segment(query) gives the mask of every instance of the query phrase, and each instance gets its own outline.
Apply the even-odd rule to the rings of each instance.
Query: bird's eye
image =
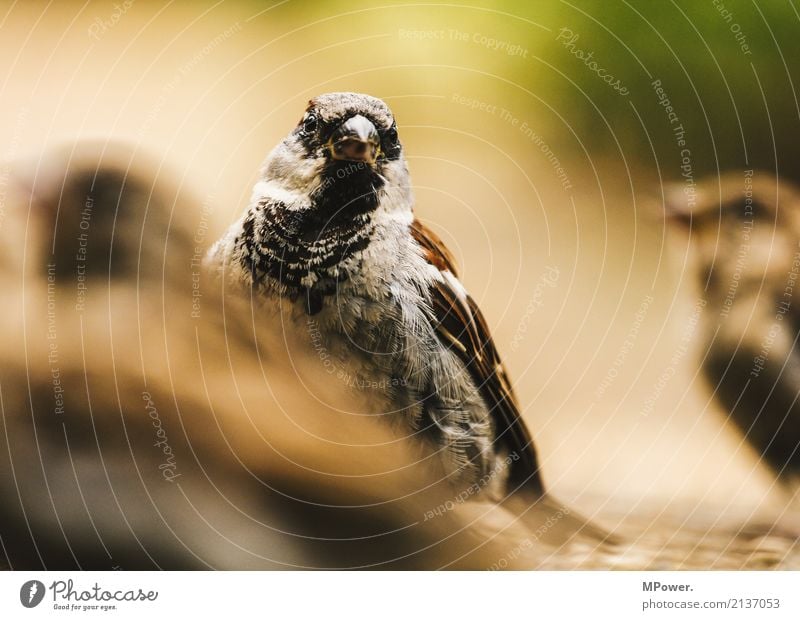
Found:
[[[318,120],[316,114],[309,112],[304,118],[302,122],[303,130],[304,132],[309,134],[315,132],[317,128],[318,124]]]
[[[385,138],[388,145],[393,146],[397,144],[398,140],[398,136],[397,129],[395,123],[386,131]]]
[[[394,160],[400,156],[401,150],[396,123],[394,123],[382,133],[381,147],[383,159]]]

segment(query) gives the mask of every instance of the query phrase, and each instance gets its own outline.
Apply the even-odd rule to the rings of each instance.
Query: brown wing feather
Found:
[[[415,218],[411,225],[411,230],[413,238],[425,249],[427,260],[442,271],[449,271],[458,278],[458,274],[454,257],[438,235],[431,230]]]
[[[544,492],[532,437],[520,415],[516,399],[485,320],[473,299],[468,294],[464,300],[445,282],[439,282],[431,291],[432,305],[437,322],[436,331],[440,338],[464,363],[491,413],[496,427],[497,441],[503,444],[509,452],[518,455],[519,459],[513,462],[509,482],[511,486],[522,485],[540,494]],[[443,272],[448,271],[457,276],[454,259],[439,237],[416,219],[411,227],[412,235],[424,250],[426,259]]]

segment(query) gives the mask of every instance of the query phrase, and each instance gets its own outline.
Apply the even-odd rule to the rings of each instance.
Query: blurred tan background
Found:
[[[0,182],[8,187],[10,171],[23,168],[46,176],[41,154],[78,140],[122,141],[163,165],[161,173],[208,205],[208,244],[244,209],[263,157],[297,122],[308,98],[325,91],[354,90],[384,98],[395,112],[411,170],[419,216],[440,234],[458,257],[465,282],[486,313],[542,455],[545,479],[556,494],[592,516],[672,514],[709,523],[775,516],[786,500],[747,446],[727,426],[697,370],[697,340],[686,326],[698,298],[681,269],[687,248],[669,238],[659,214],[662,182],[681,180],[681,157],[667,116],[650,82],[661,79],[685,129],[695,178],[735,165],[774,170],[794,158],[791,127],[796,101],[781,36],[800,22],[792,8],[742,8],[731,23],[710,3],[701,9],[673,5],[655,8],[648,3],[581,3],[465,2],[457,6],[358,2],[136,2],[0,2]],[[746,54],[729,23],[742,24],[751,53]],[[195,229],[203,220],[203,212],[176,213]],[[602,77],[584,61],[588,53],[605,72]]]

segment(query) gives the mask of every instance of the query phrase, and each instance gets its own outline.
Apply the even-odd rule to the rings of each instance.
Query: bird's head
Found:
[[[269,155],[262,171],[262,180],[278,190],[284,202],[291,206],[361,213],[374,209],[384,196],[393,196],[396,202],[410,204],[408,172],[394,117],[388,106],[382,100],[364,94],[338,92],[321,95],[311,100],[298,124]]]
[[[767,171],[747,170],[726,173],[698,181],[696,185],[678,184],[666,189],[663,212],[673,235],[676,256],[685,269],[689,268],[708,296],[716,295],[730,300],[734,290],[737,296],[761,290],[765,278],[785,279],[798,252],[798,232],[800,228],[800,191],[792,184]]]

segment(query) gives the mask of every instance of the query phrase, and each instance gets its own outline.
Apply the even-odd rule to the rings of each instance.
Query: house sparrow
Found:
[[[414,216],[409,174],[393,113],[382,100],[363,94],[343,92],[321,95],[310,101],[299,123],[268,155],[246,212],[210,250],[205,263],[227,289],[251,292],[267,308],[276,309],[288,337],[312,332],[300,341],[326,352],[370,397],[370,413],[385,416],[404,434],[421,441],[437,453],[439,476],[478,497],[500,503],[536,526],[556,512],[560,534],[553,537],[562,544],[578,531],[605,540],[608,535],[556,504],[545,491],[534,445],[483,315],[460,281],[453,257],[439,238]]]
[[[5,297],[0,350],[0,569],[235,569],[392,567],[397,568],[485,568],[520,545],[511,527],[489,540],[474,533],[475,515],[453,510],[426,521],[425,512],[450,498],[449,491],[381,421],[352,416],[340,409],[352,400],[348,386],[334,377],[317,376],[313,395],[295,388],[305,366],[315,373],[317,356],[285,350],[280,333],[247,324],[252,311],[246,300],[222,299],[206,286],[196,311],[195,271],[200,272],[199,236],[209,210],[158,161],[125,144],[107,142],[66,144],[16,167],[10,180],[14,193],[0,230],[1,246],[14,250],[0,264]],[[548,558],[515,552],[513,566],[536,566]],[[348,445],[355,436],[368,447]],[[284,406],[294,411],[291,421],[283,413]]]
[[[295,322],[289,329],[309,330],[309,323],[332,350],[353,367],[364,385],[375,385],[381,409],[407,424],[408,431],[430,438],[439,450],[446,475],[473,484],[499,473],[511,490],[524,485],[538,497],[544,492],[532,439],[522,420],[511,387],[480,311],[458,279],[452,256],[437,236],[414,217],[409,175],[395,120],[385,102],[365,94],[329,93],[312,99],[298,125],[268,156],[247,211],[212,248],[207,260],[228,281],[254,287],[263,297],[286,308]],[[510,456],[508,472],[497,471]]]
[[[785,478],[796,477],[800,471],[800,356],[797,350],[797,339],[800,332],[800,213],[800,191],[788,182],[779,180],[771,173],[749,170],[702,181],[688,195],[679,187],[666,194],[666,216],[675,232],[682,231],[688,238],[690,277],[708,303],[703,315],[706,352],[703,367],[707,379],[732,420],[763,459]]]

